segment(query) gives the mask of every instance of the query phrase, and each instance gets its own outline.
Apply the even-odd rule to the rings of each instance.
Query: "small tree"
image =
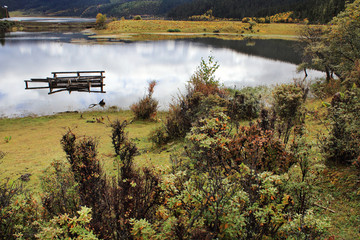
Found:
[[[276,87],[273,93],[274,103],[273,107],[276,114],[278,116],[279,122],[276,127],[279,137],[283,139],[285,145],[289,140],[291,132],[294,126],[302,124],[304,120],[303,117],[304,112],[303,105],[307,94],[307,90],[303,89],[299,84],[293,83],[295,84],[284,84]]]
[[[330,73],[334,73],[343,82],[353,69],[356,61],[359,57],[360,45],[360,0],[356,0],[352,3],[346,5],[346,9],[335,17],[333,19],[330,23],[330,28],[324,31],[319,28],[312,28],[308,27],[303,31],[302,38],[306,44],[304,53],[308,58],[305,62],[310,63],[310,67],[315,67],[322,66],[327,74],[327,78],[332,77]]]
[[[105,29],[106,27],[106,23],[107,19],[106,15],[99,13],[98,13],[96,17],[96,23],[95,28],[100,30],[101,29]]]

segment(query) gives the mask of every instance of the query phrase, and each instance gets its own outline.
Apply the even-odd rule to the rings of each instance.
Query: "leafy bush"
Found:
[[[290,167],[295,163],[295,160],[291,154],[287,152],[283,143],[276,137],[272,131],[264,131],[255,124],[250,127],[241,127],[238,132],[233,138],[229,144],[230,155],[236,167],[242,163],[244,163],[252,169],[259,171],[271,171],[279,174],[287,172]]]
[[[42,220],[41,211],[41,207],[38,203],[35,198],[30,195],[26,195],[18,198],[8,206],[0,210],[0,218],[1,222],[0,225],[1,239],[7,239],[5,240],[14,239],[33,239],[35,234],[38,232],[40,227],[39,224]]]
[[[167,32],[181,32],[181,30],[179,29],[168,29]]]
[[[131,109],[135,115],[135,118],[144,120],[151,119],[155,118],[157,112],[158,106],[158,101],[152,98],[153,92],[154,92],[154,88],[156,85],[156,81],[152,81],[150,82],[149,83],[148,90],[148,94],[144,97],[137,103],[133,104],[131,107]]]
[[[70,169],[70,167],[64,162],[55,160],[51,164],[44,172],[41,178],[41,186],[44,193],[42,197],[42,204],[46,213],[46,218],[50,218],[67,213],[65,214],[75,215],[80,207],[80,201],[78,191],[79,191],[77,182],[75,181],[74,174]]]
[[[344,83],[346,83],[343,85],[347,86],[347,89],[349,89],[355,86],[358,87],[360,87],[360,61],[358,58],[355,62],[354,66],[352,70],[348,75]]]
[[[111,123],[112,133],[112,141],[116,156],[115,161],[117,168],[117,176],[110,178],[106,178],[103,173],[96,155],[96,142],[91,138],[82,138],[78,140],[74,134],[70,131],[65,134],[61,141],[63,148],[66,153],[76,184],[72,185],[71,178],[71,174],[62,170],[63,166],[55,165],[58,169],[55,173],[57,180],[52,176],[47,177],[50,181],[49,186],[54,185],[67,192],[58,193],[58,190],[51,190],[50,196],[54,196],[55,199],[61,196],[69,196],[73,194],[76,197],[71,201],[62,199],[51,203],[59,202],[59,206],[63,209],[55,209],[59,212],[64,211],[73,211],[76,204],[78,193],[80,205],[90,207],[93,213],[90,223],[90,227],[99,238],[104,239],[126,239],[131,238],[131,228],[130,219],[145,219],[152,221],[154,217],[155,210],[163,201],[163,191],[160,187],[161,180],[158,173],[153,169],[149,167],[138,170],[133,166],[133,158],[138,152],[136,145],[129,140],[125,132],[126,122],[117,121]],[[77,218],[71,219],[66,213],[49,221],[53,223],[44,226],[49,226],[53,228],[55,232],[60,229],[64,229],[64,234],[76,234],[73,236],[81,236],[78,234],[88,234],[93,237],[92,233],[88,231],[88,228],[81,223],[78,228],[79,232],[72,232],[72,229],[68,229],[63,223],[72,224]],[[48,228],[43,228],[42,234],[49,236]],[[70,180],[62,178],[70,176]],[[72,191],[78,191],[77,194]]]
[[[103,211],[105,211],[106,207],[103,202],[103,197],[106,191],[106,184],[100,164],[97,158],[96,142],[93,138],[85,137],[77,141],[76,136],[70,130],[61,138],[61,143],[66,154],[75,180],[78,184],[78,192],[80,200],[80,204],[83,206],[87,206],[93,209],[93,218],[91,224],[97,234],[103,231],[102,219],[103,217]]]
[[[133,17],[133,20],[142,20],[142,17],[139,15],[137,15]]]
[[[228,122],[229,118],[227,115],[215,108],[212,108],[209,113],[209,117],[201,119],[194,123],[194,125],[186,138],[190,142],[188,151],[187,149],[187,154],[190,159],[191,164],[200,172],[208,171],[210,167],[230,165],[231,167],[231,163],[225,161],[229,159],[228,143],[231,141],[229,137],[230,131]]]
[[[42,224],[40,231],[34,236],[38,239],[46,240],[57,239],[81,239],[96,240],[98,239],[90,229],[90,225],[89,224],[91,220],[91,209],[86,207],[81,207],[81,209],[76,213],[80,216],[69,217],[69,215],[67,214],[56,216],[48,222]]]
[[[232,123],[236,124],[236,129],[238,129],[238,125],[239,121],[246,120],[252,120],[258,117],[261,106],[260,101],[261,95],[253,93],[248,89],[250,88],[246,88],[241,90],[235,90],[232,97],[230,97],[227,108],[227,113],[230,118]]]
[[[321,219],[316,219],[308,204],[301,206],[298,194],[295,199],[288,193],[300,193],[298,189],[309,189],[301,187],[310,179],[308,170],[305,158],[301,162],[304,182],[288,184],[289,178],[285,175],[275,175],[269,171],[281,173],[287,172],[291,165],[296,162],[295,156],[287,153],[285,147],[281,141],[277,139],[271,131],[264,131],[255,124],[250,127],[241,129],[240,133],[232,136],[228,124],[229,118],[218,109],[214,108],[209,111],[208,117],[201,118],[196,121],[187,136],[188,145],[183,155],[173,157],[173,171],[164,177],[162,188],[165,192],[166,200],[157,210],[154,222],[143,220],[132,220],[133,227],[132,233],[136,238],[159,239],[266,239],[285,239],[293,237],[294,233],[307,237],[323,237],[327,227],[326,222]],[[306,202],[312,195],[305,195]]]
[[[214,74],[219,66],[214,60],[214,58],[210,56],[207,62],[203,58],[199,66],[188,82],[186,89],[186,93],[178,95],[178,96],[170,106],[169,113],[164,125],[164,131],[159,130],[153,133],[154,134],[150,139],[158,140],[157,136],[169,136],[169,138],[162,140],[167,141],[185,137],[190,130],[193,122],[195,122],[202,117],[207,115],[209,110],[215,106],[226,107],[227,103],[226,97],[227,95],[227,91],[221,87],[218,79],[216,79]]]
[[[322,151],[328,163],[338,163],[348,165],[357,159],[360,153],[360,119],[360,101],[359,103],[360,95],[360,91],[357,87],[344,93],[339,93],[334,96],[331,103],[331,107],[329,107],[328,117],[329,117],[331,126],[329,135],[321,138],[322,147]]]
[[[161,126],[153,130],[150,134],[149,140],[154,143],[158,147],[163,145],[169,142],[170,138],[171,138],[166,131],[166,129],[165,128]]]
[[[3,33],[9,31],[10,29],[11,28],[16,25],[15,24],[15,23],[10,21],[6,21],[7,20],[3,21],[0,21],[0,33]]]
[[[278,117],[279,123],[275,126],[278,134],[280,138],[282,138],[284,143],[287,144],[289,140],[291,132],[294,126],[303,124],[304,118],[304,104],[308,91],[305,87],[297,83],[292,84],[283,84],[275,88],[273,92],[274,103],[273,107],[276,115]]]
[[[321,79],[314,82],[310,85],[310,90],[313,95],[314,93],[314,96],[320,99],[324,99],[330,97],[331,97],[336,93],[340,91],[342,87],[341,88],[341,84],[339,81],[332,79],[327,80],[329,81],[325,81]]]
[[[106,23],[107,19],[106,15],[104,15],[100,13],[98,13],[96,17],[96,19],[95,28],[99,30],[101,29],[105,29],[106,27]]]
[[[0,231],[3,238],[1,239],[13,239],[13,235],[15,232],[15,226],[17,223],[15,220],[14,216],[11,211],[13,202],[15,202],[17,196],[24,193],[23,187],[18,181],[14,182],[10,182],[9,179],[5,180],[2,179],[0,185]]]
[[[137,147],[129,140],[124,130],[127,124],[126,122],[120,123],[118,120],[111,124],[112,130],[112,136],[114,148],[117,156],[115,161],[118,171],[117,177],[112,179],[107,195],[108,208],[109,216],[111,216],[106,223],[109,228],[112,229],[112,234],[110,235],[112,239],[126,239],[131,237],[131,231],[132,227],[130,223],[130,219],[143,219],[152,220],[154,217],[154,210],[163,200],[162,195],[162,191],[160,188],[160,178],[152,168],[143,168],[141,173],[133,167],[133,158],[138,152]]]

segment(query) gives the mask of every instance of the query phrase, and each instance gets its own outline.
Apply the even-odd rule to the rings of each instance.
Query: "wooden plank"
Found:
[[[79,81],[96,80],[100,80],[106,77],[94,76],[88,76],[74,77],[76,76],[72,77],[71,76],[69,77],[58,77],[54,78],[54,80],[58,80],[59,81],[71,79],[75,81]]]
[[[50,74],[71,74],[86,73],[105,73],[105,71],[74,71],[72,72],[53,72]]]

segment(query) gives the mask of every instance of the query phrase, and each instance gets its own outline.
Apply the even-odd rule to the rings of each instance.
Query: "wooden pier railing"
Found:
[[[73,91],[95,93],[105,93],[104,88],[105,85],[103,81],[105,77],[104,75],[105,71],[78,71],[74,72],[52,72],[53,76],[48,78],[38,79],[34,78],[29,80],[25,80],[25,89],[49,89],[49,94],[51,94],[63,91],[67,91],[70,93]],[[34,86],[39,84],[41,86]],[[47,85],[42,85],[45,83]],[[32,86],[28,86],[31,84]]]

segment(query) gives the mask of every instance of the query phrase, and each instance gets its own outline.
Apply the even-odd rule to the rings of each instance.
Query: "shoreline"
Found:
[[[51,22],[21,21],[14,21],[17,25],[10,30],[12,31],[37,32],[52,31],[56,32],[73,31],[83,32],[91,35],[90,38],[102,41],[110,41],[114,40],[123,41],[146,41],[193,38],[214,38],[227,40],[268,39],[298,40],[297,39],[302,28],[308,25],[296,23],[280,23],[258,24],[252,25],[238,21],[185,21],[163,20],[119,20],[108,22],[105,29],[101,30],[95,30],[96,22]],[[312,26],[319,26],[317,25],[309,25]]]

